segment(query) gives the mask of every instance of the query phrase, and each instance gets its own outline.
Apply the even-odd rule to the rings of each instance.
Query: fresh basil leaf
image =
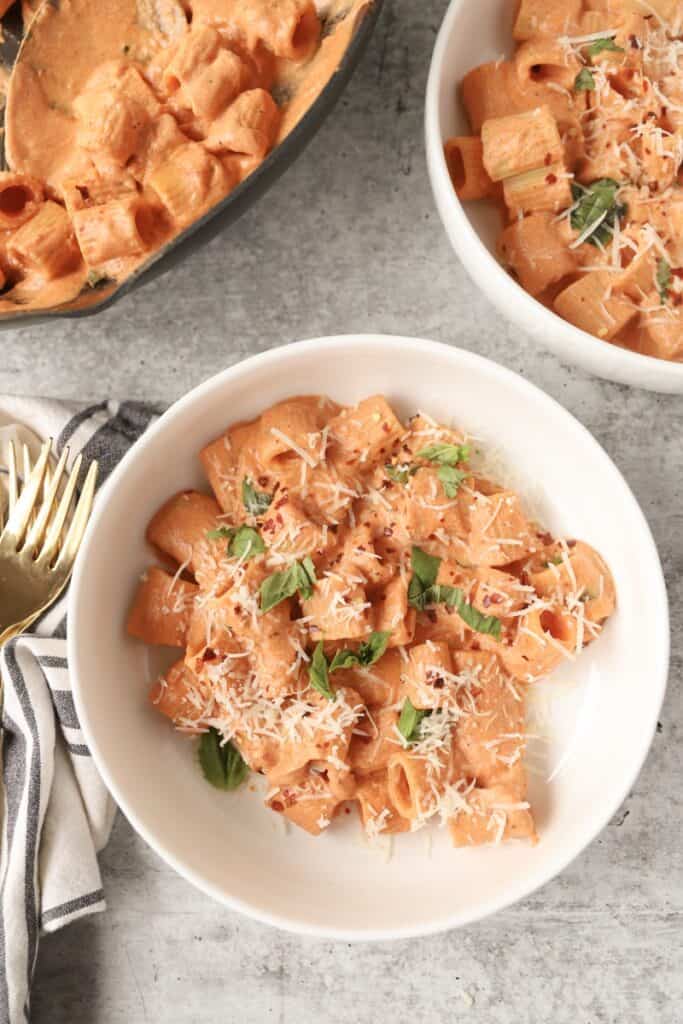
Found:
[[[234,527],[221,526],[221,527],[207,531],[206,536],[208,540],[216,540],[223,539],[230,540],[234,531]]]
[[[450,466],[455,466],[459,463],[467,460],[469,456],[469,446],[465,445],[456,445],[444,443],[429,446],[417,452],[415,456],[441,465]]]
[[[574,82],[574,89],[579,92],[584,91],[595,91],[596,86],[592,71],[585,66],[577,75]]]
[[[260,607],[262,612],[268,611],[286,599],[291,597],[296,593],[298,584],[298,562],[286,570],[275,573],[263,580],[260,589]]]
[[[440,465],[438,472],[438,477],[442,484],[446,497],[451,499],[455,497],[461,484],[467,476],[466,472],[449,465]]]
[[[670,265],[666,259],[660,258],[657,264],[656,279],[657,287],[662,305],[666,302],[670,288],[672,275]]]
[[[563,559],[561,555],[556,555],[549,560],[545,563],[546,567],[550,567],[552,565],[560,565],[563,563]]]
[[[499,638],[501,634],[501,622],[497,617],[484,615],[466,601],[462,589],[453,586],[436,584],[436,580],[441,560],[427,554],[418,547],[412,546],[412,556],[413,576],[410,582],[408,592],[408,600],[411,605],[422,611],[430,605],[443,603],[456,609],[463,620],[473,630]]]
[[[419,737],[420,726],[422,721],[430,712],[426,710],[416,709],[409,698],[406,698],[399,718],[398,727],[400,733],[408,743],[415,742]]]
[[[341,669],[348,669],[358,666],[360,662],[358,654],[352,650],[348,649],[344,649],[336,652],[329,667],[331,673]]]
[[[591,58],[596,56],[600,53],[606,51],[617,52],[624,53],[624,49],[616,44],[613,38],[609,37],[604,37],[591,42],[586,48],[586,52]]]
[[[425,595],[428,589],[424,587],[417,576],[413,575],[410,581],[408,589],[408,603],[412,606],[419,610],[424,610],[426,602]]]
[[[592,224],[595,228],[584,240],[597,247],[606,245],[610,241],[617,218],[626,214],[626,206],[617,202],[616,195],[620,184],[613,179],[603,178],[595,181],[585,187],[576,183],[572,184],[572,195],[577,205],[571,214],[571,227],[583,234]]]
[[[224,539],[228,540],[227,552],[229,556],[238,558],[242,560],[247,560],[265,552],[265,544],[258,531],[250,527],[244,525],[239,527],[228,527],[224,526],[207,532],[207,538],[213,540]]]
[[[256,529],[246,526],[241,526],[235,530],[228,546],[228,552],[230,556],[235,557],[244,561],[256,556],[265,552],[265,544],[260,534]]]
[[[410,477],[414,475],[417,471],[417,467],[406,464],[402,464],[396,465],[386,464],[384,468],[387,476],[393,481],[404,485],[408,483]]]
[[[435,583],[441,562],[440,558],[429,555],[417,546],[412,546],[411,560],[413,575],[410,581],[408,591],[408,603],[420,610],[424,610],[427,602],[427,592]]]
[[[368,667],[374,664],[383,656],[386,651],[389,640],[391,636],[391,631],[377,631],[372,633],[367,641],[362,642],[359,646],[358,655],[360,662],[363,667]]]
[[[254,516],[259,516],[264,514],[268,509],[273,499],[272,495],[255,489],[249,478],[245,477],[242,483],[242,500],[247,513]]]
[[[329,680],[328,662],[324,650],[323,643],[321,640],[317,645],[312,656],[309,668],[309,680],[311,687],[330,700],[336,699],[336,692],[331,688]]]
[[[424,588],[431,587],[436,581],[441,561],[439,557],[429,555],[419,547],[414,545],[411,554],[411,563],[414,575],[420,582]]]
[[[441,598],[447,606],[455,607],[462,620],[474,631],[492,636],[496,639],[500,639],[501,633],[501,622],[499,618],[483,614],[472,605],[465,601],[463,592],[459,588],[449,587],[441,587]]]
[[[313,592],[313,588],[316,581],[316,575],[315,566],[310,556],[306,556],[301,563],[297,563],[299,567],[297,587],[302,598],[307,599],[311,597]]]
[[[368,640],[361,643],[357,652],[347,649],[340,650],[336,652],[329,667],[330,674],[339,669],[346,669],[354,667],[368,667],[376,663],[385,652],[392,632],[386,631],[378,631],[371,634]]]
[[[262,612],[267,612],[284,600],[293,596],[298,591],[303,600],[312,597],[314,583],[316,582],[315,566],[310,557],[306,556],[302,562],[294,562],[286,570],[274,573],[263,581],[260,588],[260,607]]]
[[[221,734],[212,726],[207,733],[202,734],[199,746],[199,760],[204,776],[209,783],[215,787],[224,790],[234,790],[246,779],[250,770],[240,753],[231,741],[221,742]]]

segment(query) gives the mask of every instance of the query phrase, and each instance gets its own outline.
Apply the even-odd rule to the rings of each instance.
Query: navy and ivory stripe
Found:
[[[4,686],[2,754],[0,860],[0,1024],[25,1024],[30,1021],[30,993],[41,933],[54,931],[85,915],[106,909],[97,855],[109,838],[116,809],[98,774],[80,726],[70,686],[65,640],[67,599],[65,594],[36,624],[31,634],[13,640],[0,651],[0,669]],[[131,445],[164,410],[147,403],[105,401],[80,408],[65,403],[0,397],[0,418],[22,423],[43,437],[54,436],[58,452],[68,445],[71,460],[82,450],[86,463],[96,457],[101,465],[100,483],[105,480]]]

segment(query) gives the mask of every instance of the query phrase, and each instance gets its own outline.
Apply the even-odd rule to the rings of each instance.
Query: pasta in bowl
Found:
[[[497,365],[448,347],[407,338],[342,337],[284,347],[231,368],[177,403],[141,440],[112,475],[99,501],[71,591],[69,651],[77,706],[90,749],[109,787],[134,826],[168,862],[207,893],[262,920],[304,932],[352,938],[388,938],[452,927],[501,907],[545,882],[583,848],[614,813],[641,765],[655,726],[666,676],[667,614],[661,572],[643,517],[616,469],[586,432],[541,392]],[[500,504],[500,532],[480,514],[478,531],[442,528],[474,547],[454,558],[427,503],[454,517],[471,489]],[[362,485],[362,495],[334,478],[344,431],[353,450],[355,408],[360,407],[362,446],[377,445],[349,476]],[[514,636],[537,645],[539,614],[547,662],[526,670]],[[435,462],[435,438],[417,436],[416,409],[431,417],[449,439]],[[389,550],[389,511],[380,499],[414,505]],[[335,404],[296,403],[292,419],[282,403],[294,395],[331,395]],[[565,558],[591,591],[577,609],[575,584],[564,580]],[[420,900],[398,898],[419,877]],[[500,563],[480,541],[501,542]],[[618,608],[599,632],[615,593]],[[314,513],[317,494],[329,518]],[[653,640],[646,646],[632,641],[644,632]],[[223,589],[215,570],[236,584]],[[559,538],[582,538],[565,550]],[[583,641],[572,631],[583,617]]]
[[[429,170],[437,203],[452,243],[477,282],[502,309],[563,356],[596,373],[634,385],[675,392],[683,389],[683,323],[680,310],[678,262],[679,150],[675,91],[681,72],[677,67],[676,4],[664,15],[636,3],[513,4],[487,0],[475,29],[469,6],[454,0],[445,18],[434,53],[427,95],[427,145]],[[471,245],[473,232],[483,245]],[[475,50],[463,41],[476,38]]]
[[[146,642],[185,648],[183,657],[152,685],[150,700],[182,732],[200,732],[199,760],[210,783],[230,787],[218,763],[240,781],[252,770],[266,776],[268,807],[315,836],[355,804],[368,837],[418,830],[439,817],[458,846],[537,836],[525,779],[526,690],[598,637],[616,602],[612,575],[598,553],[583,542],[558,540],[525,516],[519,495],[482,475],[469,464],[471,442],[461,430],[440,426],[424,411],[402,424],[384,397],[377,394],[343,409],[324,395],[284,399],[251,422],[233,425],[200,452],[213,495],[186,490],[170,498],[151,520],[146,536],[152,546],[174,562],[168,573],[154,566],[144,574],[128,619],[128,633]]]

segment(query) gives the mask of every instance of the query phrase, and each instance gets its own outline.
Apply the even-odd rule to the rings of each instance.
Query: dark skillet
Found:
[[[318,130],[341,96],[361,57],[372,33],[384,0],[370,0],[368,10],[360,21],[337,69],[312,105],[297,125],[256,170],[225,198],[173,239],[151,255],[149,259],[113,290],[103,287],[100,301],[89,289],[88,304],[80,308],[66,307],[52,309],[0,314],[0,329],[32,325],[56,318],[73,318],[89,316],[109,307],[123,296],[165,273],[234,222],[265,193],[299,155]],[[10,68],[16,56],[21,42],[21,20],[15,6],[2,21],[4,41],[0,48],[0,61]]]

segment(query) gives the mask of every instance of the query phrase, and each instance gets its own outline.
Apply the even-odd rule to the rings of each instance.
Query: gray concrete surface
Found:
[[[189,1024],[235,1020],[236,1024],[368,1024],[377,1022],[511,1024],[677,1024],[683,1019],[681,953],[683,896],[681,696],[683,571],[682,519],[683,405],[680,398],[661,397],[602,382],[560,363],[499,317],[472,285],[450,250],[432,204],[423,158],[422,111],[427,65],[446,0],[389,0],[376,36],[338,111],[292,170],[239,223],[184,265],[98,319],[0,335],[0,391],[96,399],[108,395],[172,400],[194,384],[244,356],[303,336],[365,330],[418,334],[476,350],[522,373],[557,398],[591,429],[625,474],[650,520],[665,566],[674,620],[673,670],[659,734],[636,788],[610,826],[562,876],[531,898],[488,921],[448,935],[395,944],[358,946],[289,937],[225,911],[178,879],[120,818],[102,861],[109,911],[43,941],[34,995],[34,1024]]]

